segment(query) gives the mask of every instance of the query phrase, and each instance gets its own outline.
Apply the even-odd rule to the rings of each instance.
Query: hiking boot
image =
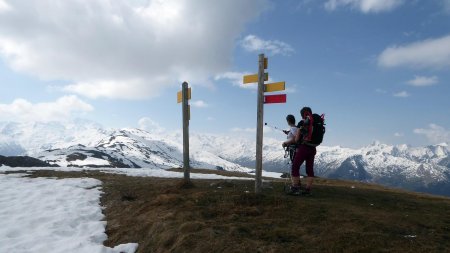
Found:
[[[293,185],[289,186],[288,185],[286,193],[289,195],[301,195],[300,187],[298,186],[291,186]]]

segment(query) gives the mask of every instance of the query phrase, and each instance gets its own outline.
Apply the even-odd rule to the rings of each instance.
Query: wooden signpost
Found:
[[[262,158],[263,136],[263,120],[264,104],[279,103],[286,103],[286,94],[272,95],[264,95],[264,92],[269,92],[280,91],[285,90],[285,82],[278,82],[274,83],[264,84],[264,81],[268,81],[268,73],[265,73],[265,71],[268,67],[268,59],[264,57],[264,54],[259,54],[258,74],[248,75],[243,77],[243,84],[258,82],[257,103],[257,122],[256,145],[255,187],[255,193],[261,193],[262,179]]]
[[[182,103],[183,137],[183,159],[184,177],[185,183],[190,183],[190,173],[189,150],[189,130],[190,110],[189,99],[191,99],[191,88],[188,88],[188,83],[183,81],[182,86],[182,90],[177,93],[177,103]]]

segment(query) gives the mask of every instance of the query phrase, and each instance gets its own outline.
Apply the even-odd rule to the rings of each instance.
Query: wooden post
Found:
[[[182,86],[182,110],[183,132],[183,159],[184,175],[184,179],[186,183],[190,183],[190,173],[189,152],[189,116],[188,95],[188,83],[183,81]]]
[[[261,193],[262,179],[262,157],[263,135],[263,128],[264,96],[264,54],[260,54],[259,57],[258,81],[257,109],[257,122],[256,145],[256,163],[255,170],[256,168],[255,175],[255,193],[257,194]]]

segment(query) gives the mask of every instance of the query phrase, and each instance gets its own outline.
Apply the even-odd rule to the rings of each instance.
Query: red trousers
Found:
[[[314,177],[314,160],[316,153],[316,149],[317,148],[302,144],[297,147],[297,148],[292,166],[291,171],[292,178],[293,177],[299,177],[300,175],[300,168],[302,164],[306,161],[306,173],[308,177]]]

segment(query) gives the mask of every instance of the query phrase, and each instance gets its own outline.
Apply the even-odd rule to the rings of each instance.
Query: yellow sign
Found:
[[[268,67],[268,58],[264,58],[264,69],[267,69]]]
[[[280,91],[285,90],[285,82],[283,81],[284,82],[280,82],[265,84],[265,88],[264,92],[269,92]]]
[[[249,83],[253,83],[258,82],[258,74],[254,74],[252,75],[247,75],[243,77],[243,82],[244,84]],[[264,73],[265,77],[264,75],[264,81],[267,81],[268,79],[268,73]]]
[[[177,94],[177,103],[181,103],[182,101],[182,91],[179,91]],[[188,100],[191,99],[191,88],[188,88]]]

